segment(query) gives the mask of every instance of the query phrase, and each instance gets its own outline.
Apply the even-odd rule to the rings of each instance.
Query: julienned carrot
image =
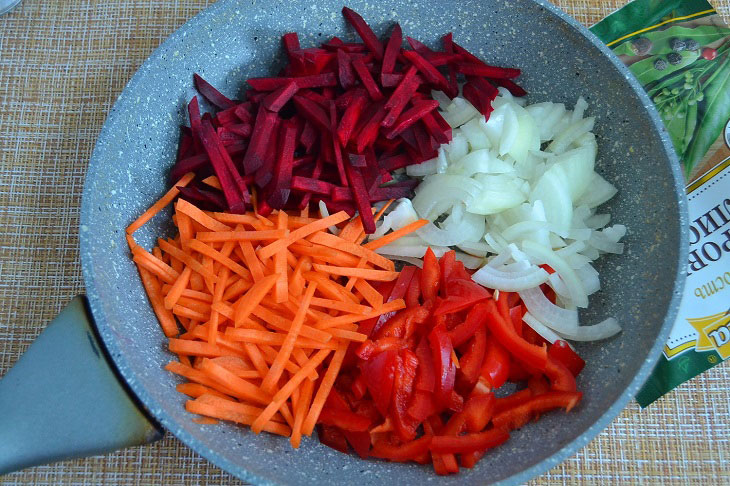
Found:
[[[291,435],[291,443],[298,447],[302,435],[310,435],[340,368],[350,342],[364,342],[367,337],[357,329],[360,321],[402,308],[402,300],[384,304],[381,294],[368,282],[376,280],[387,281],[397,277],[393,263],[361,244],[364,234],[358,221],[349,222],[339,237],[330,233],[330,228],[349,220],[345,212],[319,219],[276,211],[269,216],[205,212],[186,201],[177,201],[173,219],[181,234],[173,239],[158,239],[158,246],[149,252],[140,247],[129,233],[126,240],[138,265],[151,303],[169,340],[169,348],[180,357],[165,368],[191,381],[179,389],[195,399],[186,403],[188,410],[207,419],[222,419],[250,425],[256,433],[262,430]],[[186,331],[178,336],[178,321]],[[322,363],[331,356],[327,367]]]
[[[126,228],[126,233],[130,235],[140,228],[153,217],[175,199],[180,192],[178,187],[187,186],[194,178],[194,173],[188,173],[175,183],[168,192],[141,215],[132,223]]]
[[[409,234],[426,225],[429,221],[425,219],[421,219],[409,224],[398,230],[396,230],[377,239],[369,242],[363,246],[368,249],[374,251],[384,246],[389,244],[406,235]]]
[[[201,181],[202,182],[208,185],[217,189],[222,190],[222,187],[218,178],[214,175],[213,175],[206,178]]]
[[[364,269],[348,267],[340,267],[332,265],[316,264],[316,263],[312,265],[314,269],[320,272],[338,276],[342,276],[362,278],[375,281],[390,281],[395,280],[398,276],[399,272],[382,270]]]

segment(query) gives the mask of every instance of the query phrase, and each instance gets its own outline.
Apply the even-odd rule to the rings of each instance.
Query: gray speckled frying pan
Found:
[[[287,440],[232,425],[199,425],[192,422],[175,387],[179,379],[162,368],[172,358],[127,252],[123,228],[163,193],[178,141],[178,125],[186,122],[184,107],[192,95],[192,72],[198,72],[229,96],[241,96],[245,77],[271,73],[280,58],[280,35],[288,31],[299,31],[303,45],[310,46],[332,35],[355,38],[340,16],[341,4],[333,1],[276,0],[250,1],[222,0],[191,20],[160,46],[132,79],[109,114],[91,160],[83,197],[80,233],[82,262],[93,326],[85,327],[82,300],[77,300],[53,322],[0,385],[0,473],[41,462],[105,451],[159,437],[159,424],[209,460],[242,479],[263,484],[332,484],[336,482],[363,484],[485,483],[518,484],[551,467],[583,446],[611,421],[634,395],[651,370],[673,322],[684,282],[687,225],[683,183],[669,139],[647,96],[617,58],[583,27],[543,0],[398,0],[386,3],[355,1],[350,3],[382,34],[397,19],[410,36],[433,42],[450,30],[457,41],[490,62],[522,68],[531,102],[547,100],[573,103],[580,94],[589,102],[599,146],[598,170],[621,190],[608,209],[615,219],[629,228],[625,255],[605,257],[600,264],[603,290],[592,298],[586,322],[612,314],[624,325],[624,332],[609,341],[577,346],[588,364],[578,381],[585,398],[577,410],[568,416],[555,412],[515,433],[508,443],[489,453],[473,470],[438,480],[429,467],[360,460],[320,445],[316,438],[306,439],[299,450],[292,450]],[[156,236],[170,231],[159,217],[138,234],[140,243],[150,246]],[[115,374],[125,385],[116,385]]]

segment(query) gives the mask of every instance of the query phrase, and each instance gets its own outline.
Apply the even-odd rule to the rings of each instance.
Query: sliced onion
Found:
[[[477,257],[460,252],[456,251],[455,254],[455,260],[462,262],[467,269],[476,269],[481,267],[484,262],[484,258]]]
[[[406,167],[406,174],[411,177],[421,177],[438,173],[438,169],[439,161],[438,157],[425,161],[419,164],[410,165]]]
[[[328,210],[324,201],[320,200],[318,206],[319,206],[320,214],[322,218],[326,218],[330,216]],[[338,235],[340,230],[335,226],[331,226],[328,228],[330,232],[331,233],[335,235]]]
[[[501,271],[489,266],[484,266],[472,275],[472,279],[478,283],[489,288],[498,289],[505,291],[516,291],[525,290],[539,285],[547,281],[549,275],[546,271],[538,267],[533,267],[532,271],[528,273],[508,272]]]
[[[557,255],[550,249],[530,241],[523,241],[523,249],[527,254],[543,263],[547,264],[551,267],[560,275],[567,287],[570,293],[571,299],[576,306],[584,308],[588,306],[588,300],[587,295],[581,284],[580,280],[575,273],[575,272],[565,260]]]
[[[590,237],[587,242],[594,248],[598,250],[606,253],[610,253],[619,254],[623,253],[623,244],[612,241],[602,232],[598,231],[593,231]]]
[[[394,255],[383,254],[382,256],[392,260],[402,261],[418,267],[419,268],[423,268],[423,262],[420,258]],[[424,253],[425,255],[425,250]]]
[[[605,339],[613,336],[619,333],[622,329],[615,318],[610,317],[597,324],[588,326],[579,326],[573,333],[560,333],[564,338],[576,341],[592,341]]]
[[[543,324],[537,319],[528,312],[523,316],[523,321],[542,337],[546,340],[552,344],[556,341],[563,339],[559,335]]]
[[[518,292],[520,296],[531,314],[542,323],[556,332],[574,332],[578,325],[578,314],[577,310],[570,310],[562,308],[554,304],[547,298],[539,287],[537,287]]]
[[[482,190],[481,184],[471,178],[447,174],[436,174],[427,178],[416,190],[416,195],[412,201],[413,207],[421,217],[433,220],[448,208],[459,202],[469,204],[473,199],[481,194]]]
[[[484,242],[478,241],[474,242],[468,241],[464,241],[458,245],[457,244],[458,248],[468,254],[482,258],[486,257],[489,252],[489,246]]]

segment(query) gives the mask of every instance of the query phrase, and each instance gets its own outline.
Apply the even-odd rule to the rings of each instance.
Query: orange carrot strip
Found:
[[[333,275],[340,276],[354,277],[377,281],[390,281],[395,280],[398,276],[400,272],[392,271],[345,267],[341,267],[314,263],[313,268],[317,271]]]
[[[177,303],[172,309],[173,314],[177,316],[185,317],[191,319],[201,322],[207,321],[209,318],[209,314],[202,313],[182,306]]]
[[[205,357],[219,356],[222,354],[221,350],[218,346],[203,342],[172,338],[170,338],[168,343],[170,351],[174,353],[180,353],[192,356],[207,356]]]
[[[231,285],[226,288],[222,296],[221,301],[229,301],[238,297],[246,291],[252,287],[253,283],[249,280],[241,278]]]
[[[251,425],[251,428],[254,433],[259,433],[263,430],[267,423],[270,423],[271,418],[276,412],[286,401],[292,393],[307,377],[310,372],[315,370],[329,354],[330,350],[323,350],[317,352],[304,367],[301,368],[275,395],[271,401]]]
[[[250,382],[238,377],[233,373],[221,366],[208,359],[204,359],[201,366],[202,371],[218,382],[235,392],[235,397],[263,404],[267,404],[271,402],[271,396]]]
[[[301,390],[297,399],[294,414],[294,424],[290,440],[291,445],[296,449],[300,446],[302,433],[301,432],[302,426],[311,403],[315,382],[306,379],[301,386]]]
[[[138,246],[135,250],[133,258],[136,262],[145,262],[145,268],[147,268],[153,273],[158,274],[166,279],[172,279],[172,283],[179,277],[179,273],[174,270],[171,266],[166,264],[162,259],[156,257],[140,246]]]
[[[170,309],[176,304],[182,295],[183,292],[188,285],[191,273],[192,273],[192,268],[186,267],[176,280],[172,287],[165,297],[164,300],[165,308]]]
[[[248,231],[231,231],[209,232],[200,232],[196,234],[196,239],[203,242],[242,241],[255,241],[274,240],[285,237],[286,230],[276,229],[274,230]]]
[[[355,284],[359,279],[356,277],[350,277],[348,280],[347,284],[345,286],[346,289],[351,291]],[[367,263],[368,261],[366,257],[361,257],[356,267],[357,268],[365,268],[367,267]]]
[[[323,330],[328,328],[337,327],[341,324],[348,324],[358,322],[379,316],[386,313],[396,311],[405,308],[405,301],[402,299],[396,299],[387,303],[386,303],[381,307],[365,314],[346,314],[328,319],[322,320],[317,322],[316,327]]]
[[[198,383],[184,383],[176,386],[176,390],[181,393],[185,394],[191,397],[196,398],[202,395],[207,394],[213,395],[222,398],[227,398],[226,395],[214,389]]]
[[[289,290],[291,294],[297,297],[302,295],[305,283],[303,276],[302,277],[303,272],[310,271],[311,269],[311,259],[305,255],[304,257],[300,258],[296,265],[291,279],[290,280]]]
[[[305,226],[314,222],[320,218],[312,218],[304,216],[295,216],[289,215],[288,225],[289,229],[296,229]]]
[[[134,239],[131,234],[127,234],[126,237],[126,241],[127,241],[130,252],[134,253],[135,248],[139,246]]]
[[[268,374],[264,379],[261,386],[263,390],[271,393],[275,385],[278,381],[283,371],[283,364],[290,356],[305,318],[306,312],[317,287],[317,283],[312,282],[308,286],[306,290],[300,307],[292,323],[285,340],[282,345],[276,359],[270,368]]]
[[[206,386],[226,395],[234,396],[234,392],[226,387],[220,384],[201,371],[185,364],[172,361],[165,366],[165,370],[184,377],[192,381]]]
[[[256,416],[225,410],[210,404],[200,403],[192,400],[188,400],[185,405],[188,412],[242,424],[247,425],[251,425]],[[291,434],[291,429],[286,425],[270,421],[262,427],[262,430],[282,436],[287,437]]]
[[[344,302],[337,300],[314,297],[311,302],[311,306],[321,307],[327,309],[332,309],[343,312],[352,313],[359,313],[363,314],[373,311],[374,308],[349,302]]]
[[[253,344],[266,344],[276,346],[282,346],[286,340],[287,335],[280,333],[263,331],[252,329],[228,328],[225,333],[225,336],[232,340]],[[335,349],[335,345],[330,343],[325,343],[300,336],[295,340],[295,346],[303,348],[314,349]]]
[[[152,274],[140,266],[138,267],[141,279],[149,300],[152,306],[153,310],[159,321],[164,334],[168,337],[176,336],[179,332],[175,318],[171,311],[165,307],[159,284]]]
[[[180,246],[183,250],[187,251],[188,247],[188,242],[195,237],[192,219],[190,217],[183,213],[178,212],[176,215],[177,217],[177,227],[179,232],[180,242]]]
[[[350,221],[343,227],[338,236],[343,239],[347,241],[354,242],[360,233],[364,230],[360,216],[358,215]]]
[[[242,224],[254,227],[260,226],[260,221],[254,216],[250,214],[238,214],[217,212],[213,212],[210,216],[218,221],[225,224]]]
[[[383,298],[382,294],[369,284],[366,280],[358,279],[354,285],[356,289],[360,292],[370,305],[374,308],[380,308],[383,304]]]
[[[185,297],[180,297],[177,303],[179,305],[203,314],[207,314],[211,312],[211,304],[192,299]]]
[[[216,344],[218,335],[218,327],[220,323],[220,312],[211,309],[210,319],[208,325],[208,342],[211,344]],[[214,302],[221,302],[222,300],[223,294],[226,287],[229,276],[229,270],[227,267],[222,269],[219,275],[219,282],[215,284],[213,299]]]
[[[176,204],[176,211],[185,214],[191,218],[191,219],[207,229],[215,231],[230,231],[231,228],[210,216],[189,202],[180,198]]]
[[[341,211],[326,218],[321,219],[292,231],[287,238],[280,239],[258,250],[259,258],[264,259],[269,258],[282,249],[287,247],[292,243],[308,236],[314,232],[324,230],[330,226],[335,225],[349,218],[346,212]]]
[[[334,337],[345,340],[349,340],[359,342],[363,342],[367,339],[367,335],[360,333],[338,328],[332,328],[328,330],[330,331]]]
[[[251,280],[251,275],[249,271],[220,252],[205,244],[197,240],[190,240],[189,245],[190,249],[196,251],[217,261],[229,268],[230,270],[244,278]]]
[[[273,255],[274,261],[274,268],[275,272],[278,276],[274,290],[274,296],[277,303],[288,301],[288,288],[287,259],[288,249],[284,247]],[[277,229],[288,232],[287,225],[288,216],[286,212],[282,210],[280,210],[277,216]]]
[[[285,332],[289,332],[291,325],[291,321],[278,315],[272,311],[262,306],[257,306],[252,312],[253,315],[262,319],[271,327]],[[307,325],[302,325],[300,332],[301,336],[323,343],[327,342],[331,339],[331,335],[328,333]]]
[[[333,386],[340,369],[348,347],[348,342],[341,342],[337,350],[336,350],[324,376],[307,415],[302,426],[302,434],[307,435],[311,435],[326,400]]]
[[[168,253],[173,257],[181,261],[186,265],[192,267],[193,271],[208,279],[213,283],[217,282],[218,279],[216,275],[210,272],[197,260],[191,255],[179,249],[162,239],[158,239],[158,243],[162,250]],[[195,277],[191,276],[191,287],[192,285],[192,281]]]
[[[200,181],[208,185],[217,189],[222,190],[222,187],[219,180],[217,176],[213,175],[212,175]]]
[[[265,277],[261,280],[253,285],[237,302],[235,306],[235,310],[234,323],[237,327],[241,325],[245,319],[261,301],[266,294],[270,291],[278,279],[277,275],[273,274]]]
[[[206,425],[216,425],[220,423],[221,422],[217,419],[211,418],[206,416],[202,416],[200,417],[196,417],[192,419],[193,422],[197,424]]]
[[[260,378],[265,377],[268,372],[269,367],[265,360],[261,351],[256,345],[249,343],[243,343],[243,346],[251,360],[255,368],[258,373]]]
[[[425,219],[422,219],[409,224],[398,230],[396,230],[377,239],[369,242],[363,246],[368,249],[374,251],[384,246],[389,244],[406,235],[413,232],[427,224],[429,221]]]
[[[350,292],[346,291],[342,286],[329,279],[327,275],[315,272],[304,272],[303,277],[307,280],[316,282],[318,286],[318,291],[328,298],[344,301],[349,301],[356,304],[359,302],[355,296]]]
[[[182,291],[181,297],[198,300],[202,302],[211,303],[213,299],[212,295],[204,292],[200,292],[196,291],[187,288]],[[169,284],[164,284],[162,287],[162,292],[165,294],[169,293],[173,286]]]
[[[250,241],[240,241],[239,246],[243,256],[243,260],[251,273],[254,281],[257,282],[264,277],[264,267],[256,254],[252,244]]]
[[[311,244],[309,245],[300,244],[305,240],[300,240],[300,241],[290,246],[291,251],[299,255],[305,255],[322,261],[326,263],[330,263],[341,266],[355,266],[359,260],[358,258],[346,252],[320,245]]]
[[[126,232],[127,234],[131,234],[141,227],[165,207],[173,201],[173,199],[180,193],[178,187],[183,186],[187,186],[194,177],[194,173],[187,173],[169,189],[165,195],[164,195],[148,209],[144,212],[132,223],[127,227]]]
[[[392,261],[372,251],[367,249],[360,245],[351,242],[329,233],[323,232],[313,234],[309,241],[349,253],[361,258],[364,257],[373,264],[386,270],[394,271],[394,265]]]

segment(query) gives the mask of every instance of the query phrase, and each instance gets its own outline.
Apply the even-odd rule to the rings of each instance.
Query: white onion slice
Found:
[[[620,332],[622,329],[615,318],[610,317],[594,325],[586,326],[579,326],[574,333],[561,334],[564,338],[573,340],[574,341],[592,341],[605,339],[611,337]]]
[[[528,312],[523,316],[523,321],[542,337],[552,344],[556,341],[563,339],[559,335],[543,324],[537,319]]]
[[[548,273],[544,270],[538,267],[534,267],[532,271],[528,273],[508,272],[501,271],[489,266],[484,266],[472,275],[472,279],[476,282],[486,287],[494,289],[500,289],[506,291],[516,291],[525,290],[539,285],[547,281],[548,277]]]
[[[427,219],[433,220],[447,209],[460,201],[468,205],[473,199],[481,194],[482,190],[481,184],[473,179],[461,176],[446,174],[436,174],[428,178],[417,187],[415,196],[412,201],[413,207],[419,215]]]
[[[391,260],[404,261],[402,262],[408,263],[419,268],[423,268],[423,262],[420,258],[403,256],[395,255],[383,254],[383,256]]]
[[[571,310],[562,308],[554,304],[547,298],[539,287],[537,287],[518,292],[520,296],[531,314],[542,323],[557,332],[574,332],[578,325],[578,314],[577,310]]]
[[[482,258],[486,257],[489,252],[489,246],[484,242],[478,241],[474,242],[468,241],[464,241],[458,245],[457,244],[458,248],[468,254]]]
[[[575,272],[565,260],[557,255],[550,249],[536,243],[529,241],[523,241],[523,249],[527,254],[543,263],[547,264],[555,270],[561,277],[569,290],[572,301],[576,306],[584,308],[588,306],[588,299],[585,291],[582,286],[580,281]]]
[[[456,251],[455,254],[455,259],[463,263],[465,268],[470,269],[476,269],[482,266],[484,262],[484,258],[477,257],[460,252]]]

